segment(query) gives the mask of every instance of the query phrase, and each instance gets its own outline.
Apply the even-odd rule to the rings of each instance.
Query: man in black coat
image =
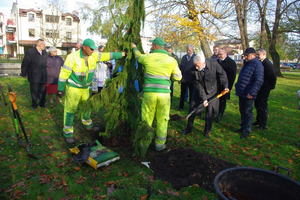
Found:
[[[184,105],[185,96],[187,88],[189,89],[189,101],[190,103],[193,91],[193,83],[190,72],[191,67],[194,65],[193,60],[196,55],[194,52],[194,48],[193,45],[189,44],[191,45],[187,45],[186,50],[187,48],[187,54],[182,57],[181,63],[179,67],[181,71],[182,75],[182,80],[180,81],[181,85],[180,103],[179,104],[178,110],[183,109]]]
[[[32,99],[32,109],[36,109],[38,105],[36,100],[40,99],[39,104],[41,107],[45,107],[45,101],[46,93],[43,93],[46,88],[47,76],[47,69],[46,71],[47,63],[47,56],[48,58],[47,52],[43,49],[45,49],[45,41],[41,39],[38,39],[34,47],[26,51],[21,67],[21,74],[24,78],[28,77],[28,81],[30,82],[30,91]]]
[[[257,97],[254,103],[257,113],[256,120],[253,124],[253,125],[257,125],[259,126],[259,130],[263,130],[265,129],[267,125],[268,109],[268,99],[271,89],[272,91],[275,87],[277,78],[276,79],[276,74],[273,65],[267,57],[267,53],[266,50],[261,48],[257,50],[257,56],[260,61],[261,61],[264,68],[264,81],[257,95]]]
[[[228,86],[229,90],[231,90],[233,86],[236,77],[237,67],[236,62],[228,56],[226,50],[221,48],[218,52],[219,59],[217,60],[218,62],[222,67],[226,73],[228,80]],[[230,99],[230,92],[228,92],[228,93],[221,97],[220,97],[219,101],[220,101],[219,107],[219,111],[217,116],[216,121],[218,124],[220,122],[224,113],[226,106],[226,100],[229,99]],[[223,91],[224,89],[224,87],[220,84],[218,85],[219,93]]]
[[[220,82],[224,87],[226,91],[229,91],[227,77],[226,73],[216,60],[212,59],[206,59],[208,60],[201,59],[201,57],[197,55],[194,59],[194,65],[191,70],[191,74],[194,84],[194,91],[192,99],[190,104],[190,108],[189,112],[191,112],[196,108],[202,103],[204,107],[206,107],[205,125],[204,132],[204,136],[208,138],[211,131],[214,111],[218,111],[219,101],[217,100],[209,104],[209,100],[218,95],[217,77],[219,77]],[[180,133],[186,135],[184,134],[190,133],[192,129],[195,116],[202,113],[204,109],[200,109],[193,114],[189,117],[188,122],[186,129]]]

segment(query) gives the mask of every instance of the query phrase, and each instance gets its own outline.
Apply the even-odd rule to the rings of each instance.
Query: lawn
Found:
[[[30,150],[38,159],[31,158],[17,140],[13,123],[13,117],[10,102],[5,106],[1,95],[0,116],[0,199],[133,199],[217,199],[217,194],[208,192],[197,185],[176,190],[168,182],[153,179],[152,171],[140,163],[141,160],[132,156],[133,152],[133,147],[120,147],[111,149],[120,154],[121,158],[108,166],[95,170],[85,163],[79,164],[72,161],[74,155],[67,150],[72,147],[65,142],[62,135],[63,105],[57,102],[53,104],[48,103],[49,107],[31,110],[31,100],[29,90],[29,85],[26,79],[17,77],[6,77],[0,79],[7,102],[8,100],[7,84],[10,83],[17,96],[17,105],[31,145]],[[167,145],[172,149],[180,147],[193,148],[198,152],[202,152],[235,164],[239,166],[255,167],[274,171],[277,165],[291,170],[290,178],[300,182],[300,149],[296,144],[300,139],[300,129],[297,93],[299,87],[300,73],[283,73],[284,78],[278,78],[276,87],[269,97],[269,108],[268,129],[261,131],[253,129],[251,133],[251,137],[241,140],[238,134],[231,131],[239,128],[240,118],[238,106],[238,98],[232,92],[231,99],[227,104],[226,113],[219,125],[214,122],[210,139],[203,137],[204,121],[199,118],[195,120],[193,132],[185,136],[179,133],[186,127],[186,121],[173,121],[169,122]],[[91,142],[90,133],[85,131],[81,124],[79,119],[75,119],[74,134],[78,145],[82,142]],[[180,84],[174,83],[175,91],[170,114],[188,115],[188,107],[186,102],[184,111],[177,111],[179,100]],[[95,124],[103,123],[102,113],[94,113],[92,117]],[[154,151],[151,146],[144,161],[150,160],[153,156],[161,154]],[[278,171],[285,175],[286,171]],[[108,196],[109,191],[114,191]]]

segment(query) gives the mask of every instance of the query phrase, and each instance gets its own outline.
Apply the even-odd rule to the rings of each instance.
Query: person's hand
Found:
[[[57,95],[60,99],[61,98],[64,96],[64,91],[57,91]]]
[[[122,57],[126,57],[126,52],[122,52]]]
[[[179,84],[181,84],[181,81],[178,81]]]
[[[248,99],[252,99],[254,97],[252,95],[248,94],[247,97]]]
[[[136,44],[134,43],[132,43],[132,48],[135,48],[136,46]]]
[[[208,101],[206,100],[203,102],[203,106],[206,107],[209,105]]]
[[[225,88],[224,90],[228,93],[230,91],[229,88]]]

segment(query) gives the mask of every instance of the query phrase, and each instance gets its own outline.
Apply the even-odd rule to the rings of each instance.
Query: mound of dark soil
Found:
[[[170,182],[175,189],[179,189],[182,187],[187,187],[196,184],[210,192],[215,192],[213,183],[216,175],[223,170],[229,168],[236,167],[235,164],[219,159],[204,153],[198,152],[192,149],[186,149],[180,148],[178,149],[174,149],[166,153],[160,154],[152,159],[150,163],[150,167],[154,172],[155,178],[161,179]]]

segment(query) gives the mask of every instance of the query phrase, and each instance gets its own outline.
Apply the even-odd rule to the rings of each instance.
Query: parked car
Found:
[[[300,63],[290,63],[292,64],[297,68],[295,69],[300,69]]]

